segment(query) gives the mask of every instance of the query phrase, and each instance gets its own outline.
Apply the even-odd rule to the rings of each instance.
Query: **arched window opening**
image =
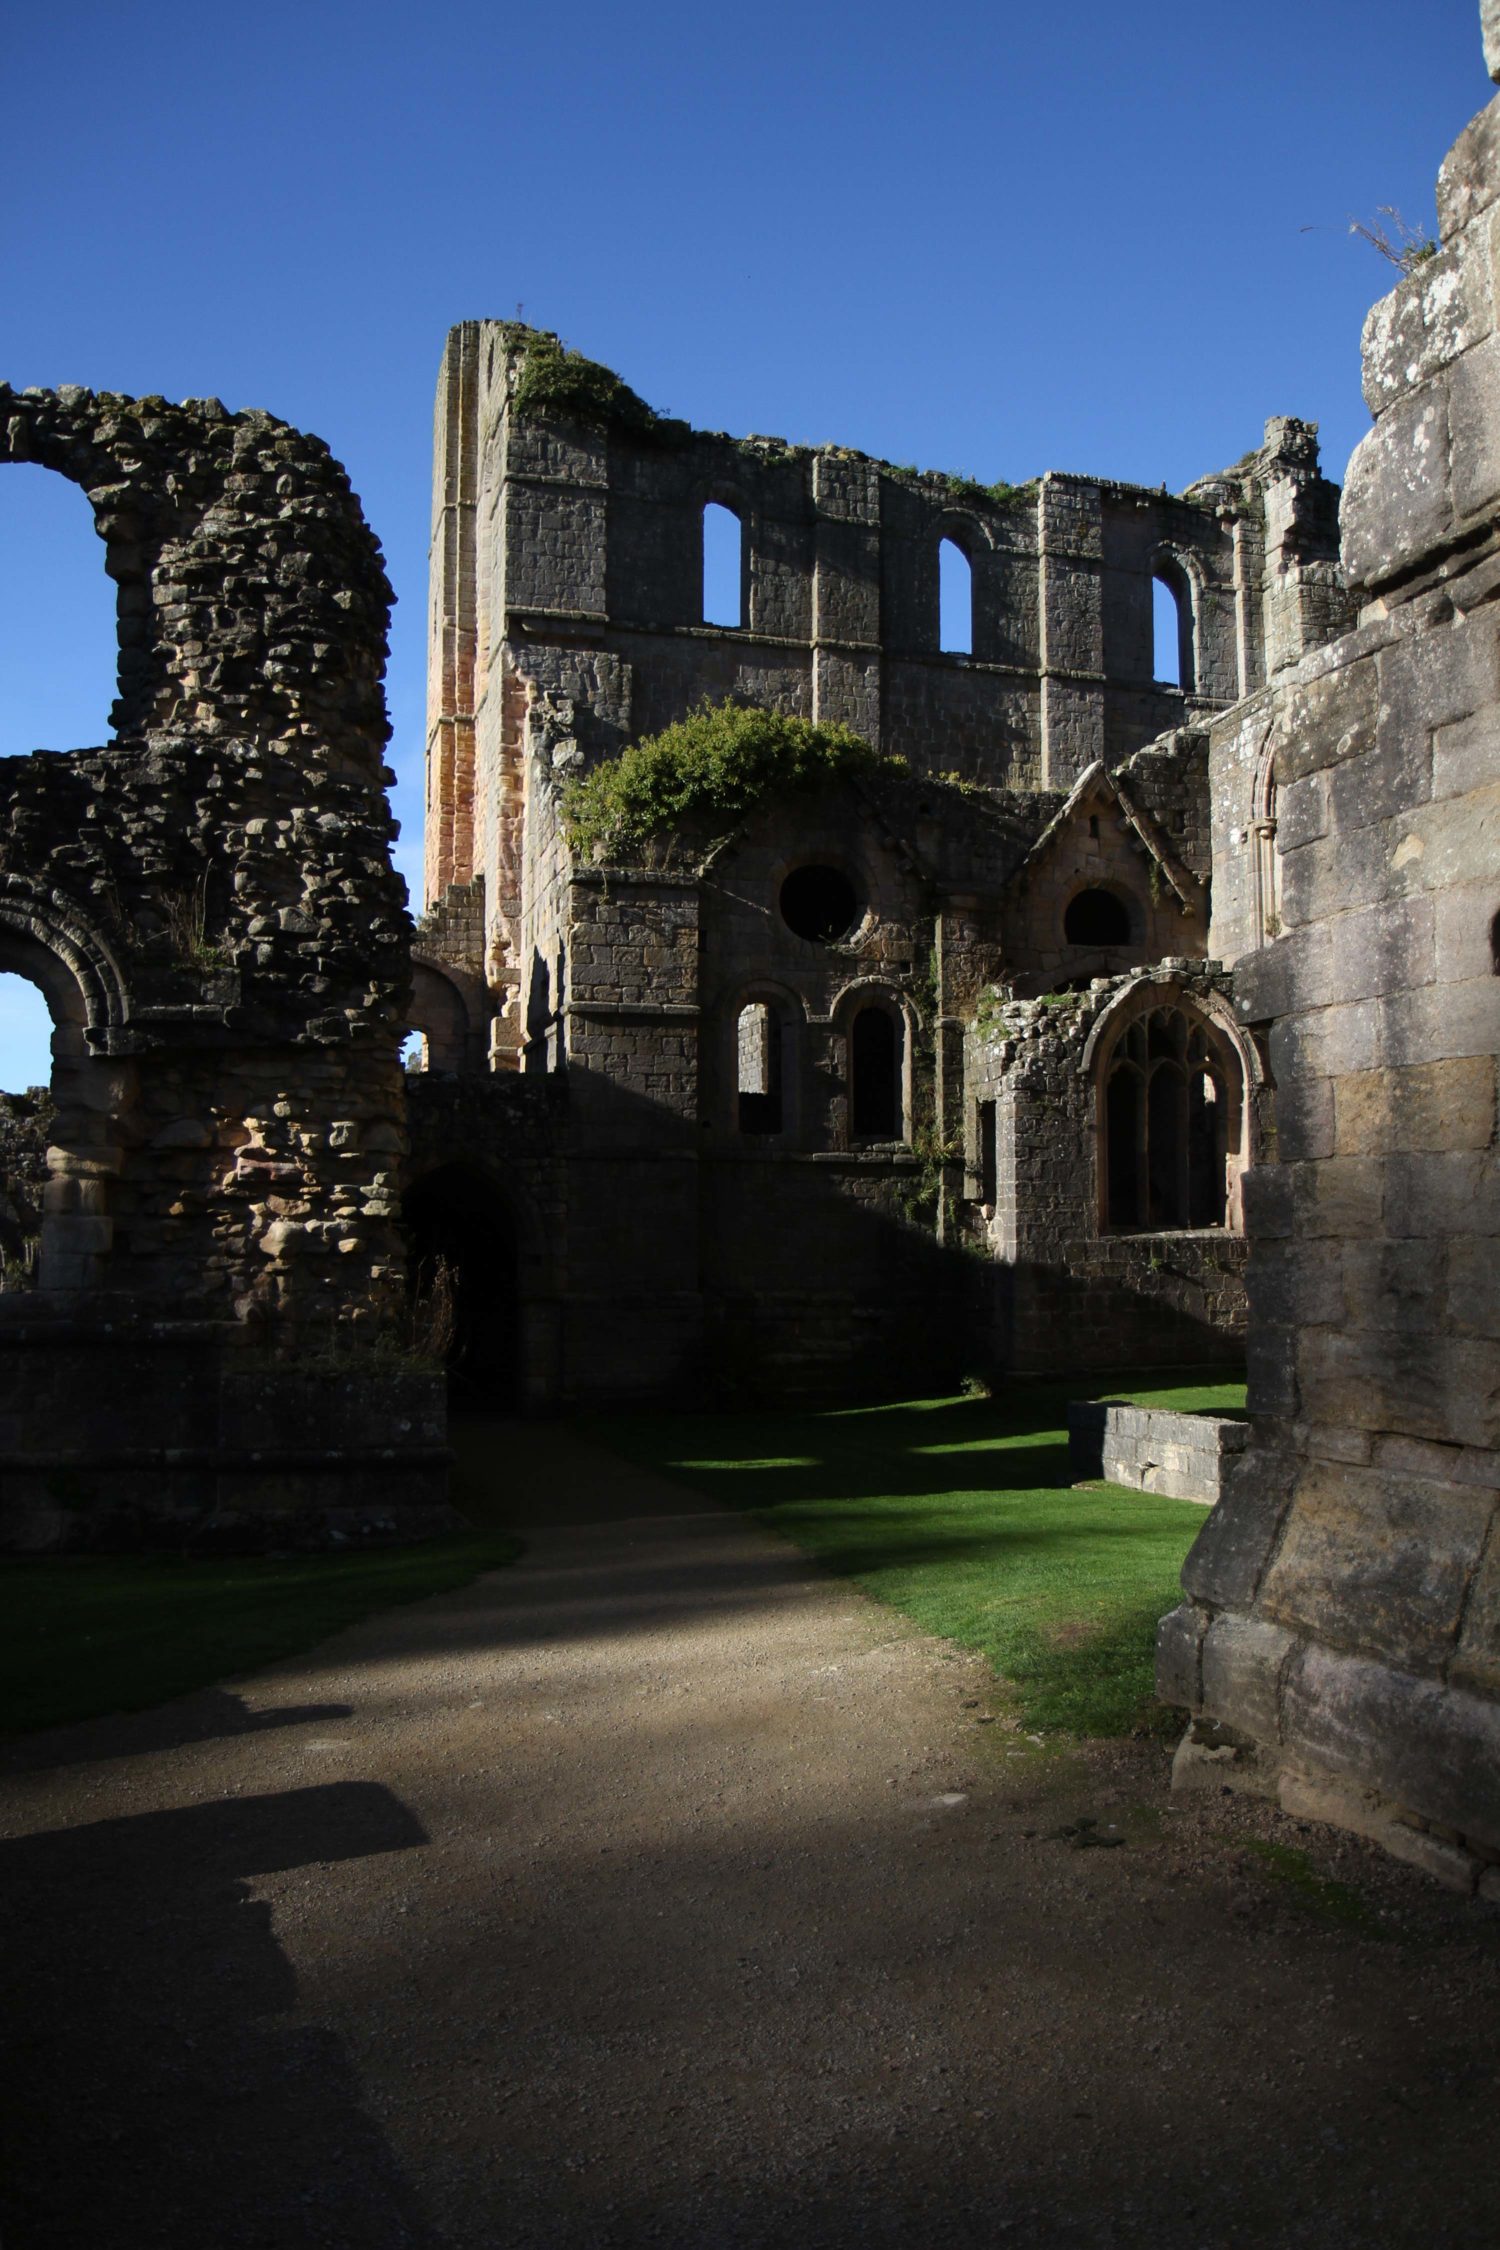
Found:
[[[745,568],[743,526],[738,514],[719,503],[709,502],[703,510],[703,584],[702,615],[704,623],[737,630],[745,625]]]
[[[903,1046],[896,1016],[884,1006],[873,1005],[862,1008],[854,1017],[850,1034],[850,1115],[852,1136],[857,1140],[895,1141],[903,1137],[901,1071]]]
[[[943,652],[970,655],[973,650],[973,574],[969,558],[953,539],[943,538],[938,549],[940,648]]]
[[[765,1002],[751,1002],[741,1010],[737,1024],[737,1116],[740,1133],[774,1135],[783,1131],[784,1027],[778,1012]]]
[[[1490,951],[1493,973],[1500,974],[1500,911],[1492,919],[1490,927]]]
[[[1130,944],[1131,930],[1129,910],[1117,894],[1098,888],[1080,891],[1068,904],[1064,918],[1064,936],[1068,943],[1096,947],[1118,947]]]
[[[0,677],[6,684],[0,754],[24,754],[38,748],[65,750],[100,746],[110,738],[110,711],[117,691],[118,631],[115,587],[104,571],[104,552],[83,490],[58,473],[31,464],[6,464],[0,472]]]
[[[1159,1008],[1130,1025],[1116,1045],[1103,1086],[1102,1119],[1105,1223],[1117,1231],[1161,1231],[1224,1226],[1227,1222],[1229,1158],[1239,1154],[1239,1070],[1224,1046],[1179,1008]]]
[[[796,868],[784,879],[778,900],[782,919],[793,933],[809,942],[832,943],[846,935],[857,917],[858,903],[852,883],[841,870],[820,864]]]
[[[1176,687],[1187,693],[1194,688],[1194,630],[1191,585],[1180,567],[1163,563],[1153,575],[1153,677],[1158,684]]]
[[[424,1032],[410,1031],[404,1036],[399,1052],[401,1065],[406,1072],[416,1074],[425,1073],[429,1067],[428,1037]]]
[[[0,972],[0,1089],[15,1095],[49,1087],[52,1074],[52,1016],[42,992],[26,978],[13,972]]]

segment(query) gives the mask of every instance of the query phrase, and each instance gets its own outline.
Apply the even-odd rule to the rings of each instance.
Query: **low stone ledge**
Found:
[[[193,1553],[317,1549],[421,1540],[462,1528],[450,1502],[445,1379],[439,1370],[353,1351],[342,1362],[291,1364],[248,1351],[236,1334],[202,1322],[76,1325],[60,1322],[5,1329],[8,1343],[20,1332],[33,1349],[0,1356],[0,1550],[23,1552],[164,1549]]]
[[[1213,1507],[1219,1499],[1225,1461],[1244,1450],[1248,1425],[1235,1419],[1135,1407],[1117,1402],[1072,1402],[1068,1405],[1069,1471],[1074,1482],[1100,1479]]]

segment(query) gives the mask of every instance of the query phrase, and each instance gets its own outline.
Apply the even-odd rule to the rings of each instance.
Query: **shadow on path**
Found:
[[[382,2132],[365,2112],[343,2039],[331,2029],[293,2021],[297,1980],[248,1881],[264,1873],[417,1848],[428,1841],[420,1824],[384,1786],[338,1783],[56,1829],[0,1844],[0,1886],[7,1903],[3,2125],[7,2250],[89,2250],[149,2244],[167,2250],[279,2250],[337,2243],[341,2250],[422,2250],[429,2240]]]

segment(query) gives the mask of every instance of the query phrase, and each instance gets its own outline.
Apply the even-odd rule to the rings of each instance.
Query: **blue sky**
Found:
[[[1487,96],[1474,1],[1377,0],[1261,0],[1252,11],[1174,0],[908,5],[610,6],[579,0],[565,13],[452,0],[445,9],[266,0],[245,11],[77,4],[11,13],[0,102],[0,377],[260,405],[327,438],[361,494],[398,590],[389,681],[405,872],[419,856],[431,397],[445,329],[460,318],[517,313],[617,367],[652,404],[708,427],[850,444],[899,461],[1017,480],[1050,466],[1178,486],[1255,446],[1270,412],[1318,419],[1332,475],[1365,429],[1356,349],[1363,313],[1396,277],[1347,227],[1388,204],[1429,225],[1438,161]],[[111,595],[82,498],[37,472],[0,471],[0,753],[100,740],[111,687]]]

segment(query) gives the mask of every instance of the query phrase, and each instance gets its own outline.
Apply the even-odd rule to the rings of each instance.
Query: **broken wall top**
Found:
[[[215,400],[176,404],[72,388],[18,392],[0,384],[0,459],[50,467],[83,487],[104,545],[104,567],[119,587],[119,689],[108,746],[1,760],[0,917],[8,966],[34,976],[59,959],[86,994],[87,1032],[101,1052],[228,1038],[314,1042],[386,1036],[405,1005],[409,932],[402,882],[388,864],[394,826],[383,792],[387,724],[382,687],[390,590],[377,546],[342,469],[322,442],[259,412],[230,414]]]

